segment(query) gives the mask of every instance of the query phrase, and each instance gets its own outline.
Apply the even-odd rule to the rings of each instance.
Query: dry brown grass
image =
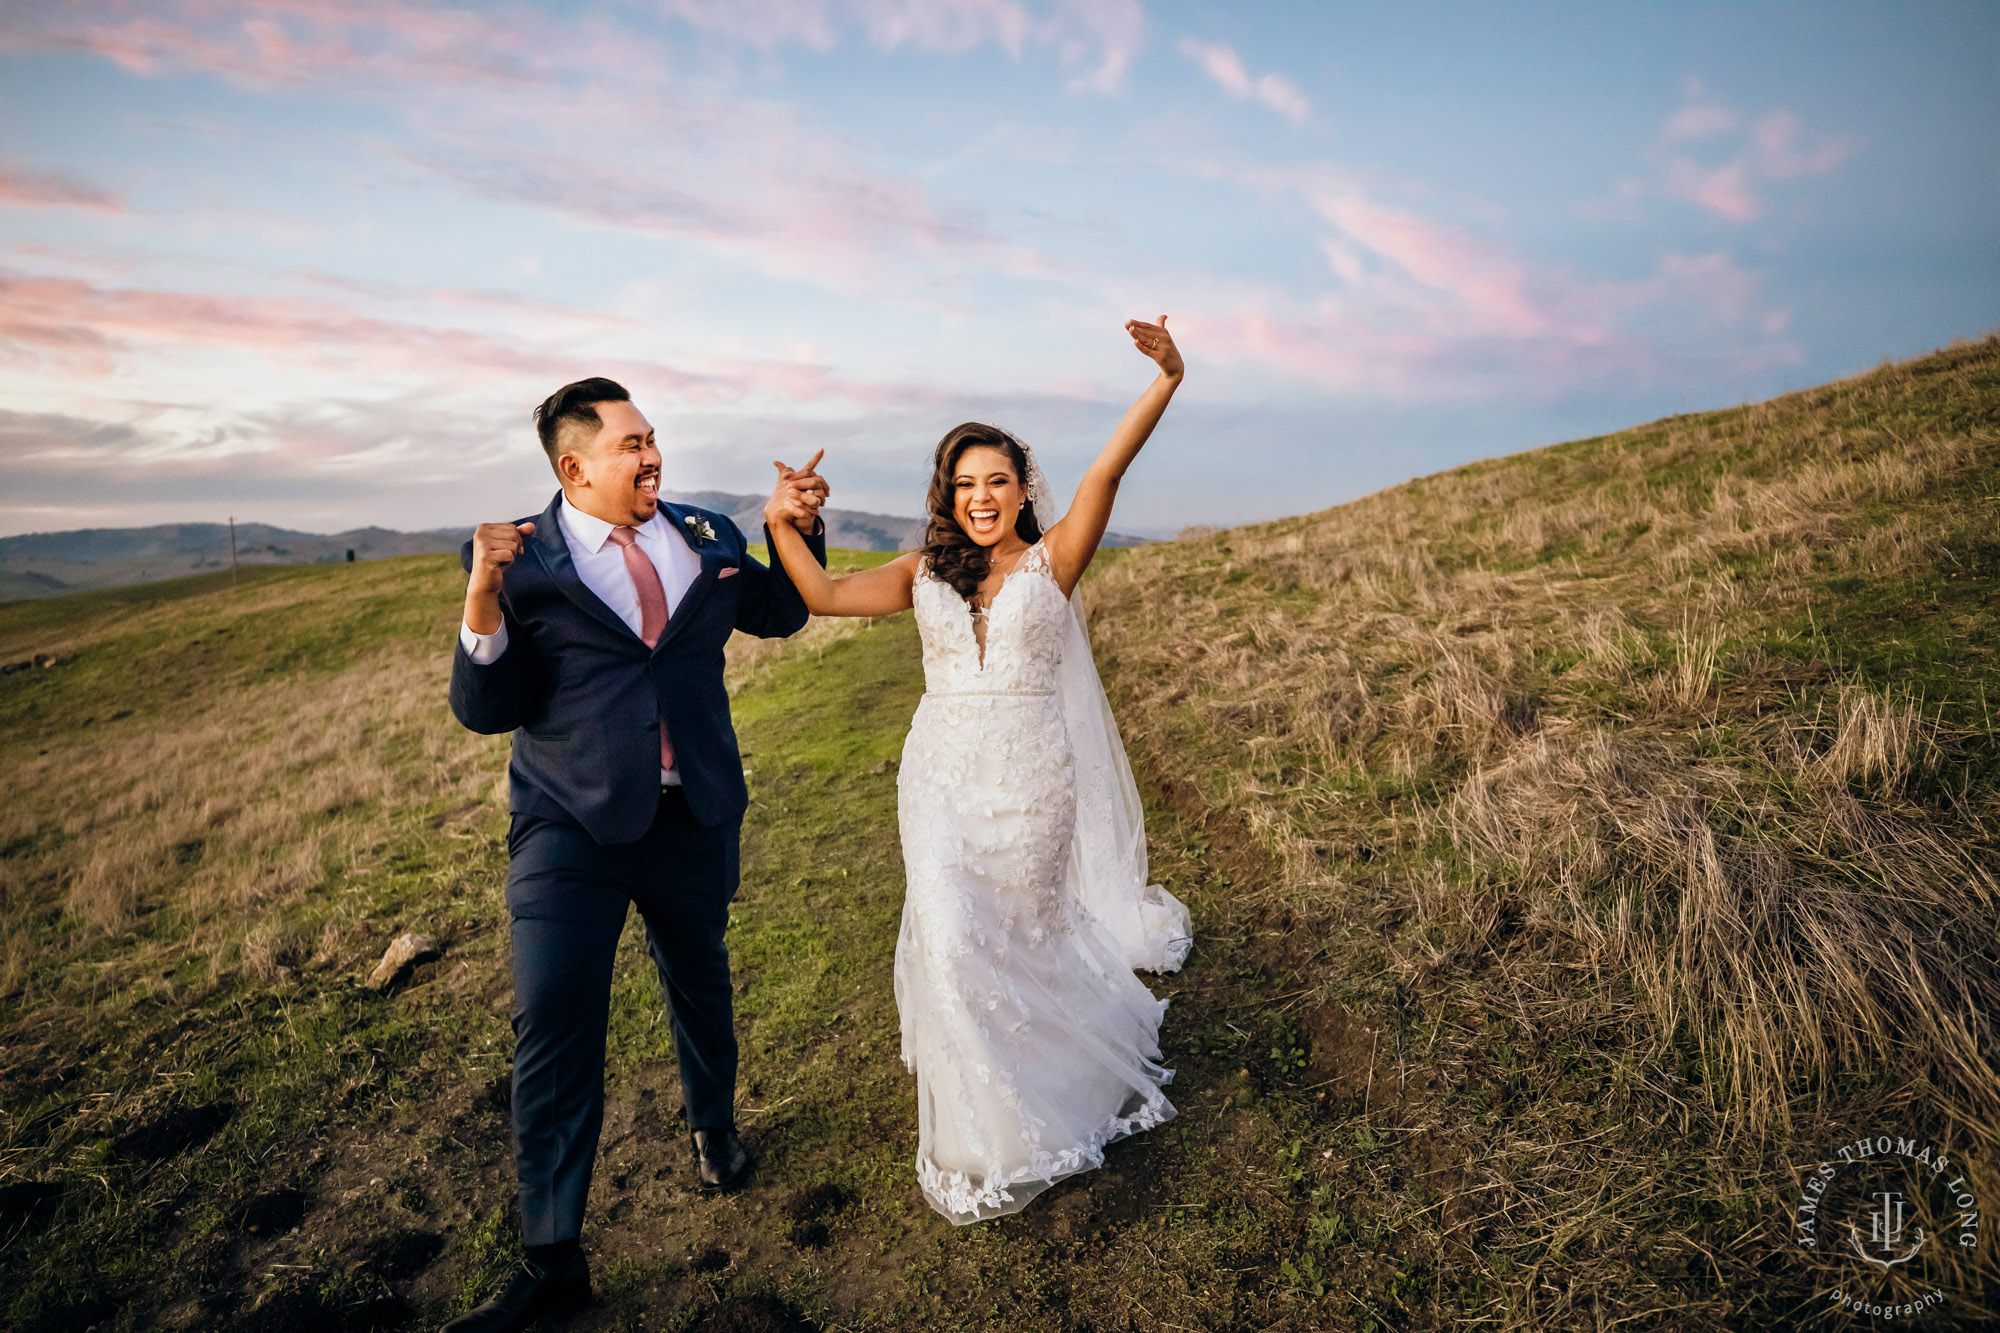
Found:
[[[144,914],[163,913],[170,924],[157,934],[162,948],[202,948],[214,975],[241,963],[264,975],[293,956],[310,954],[324,927],[282,924],[289,908],[383,850],[383,821],[402,809],[446,797],[460,805],[453,824],[463,828],[493,787],[493,742],[464,731],[440,705],[445,681],[435,657],[388,649],[327,680],[288,678],[245,687],[169,722],[140,729],[90,731],[19,762],[11,805],[0,819],[0,840],[35,843],[35,850],[6,861],[10,908],[60,907],[77,925],[112,934],[128,931]],[[35,960],[33,942],[43,936],[27,911],[9,920],[3,984],[12,989]],[[55,893],[38,904],[16,886],[51,887]]]
[[[46,1003],[67,1004],[86,974],[90,986],[156,983],[162,964],[198,952],[212,981],[235,969],[268,982],[305,963],[357,967],[369,960],[346,945],[367,906],[339,889],[388,855],[394,828],[420,810],[443,836],[469,838],[481,812],[506,803],[505,739],[464,731],[445,706],[460,576],[442,560],[424,565],[428,594],[409,597],[410,578],[386,572],[304,586],[293,580],[49,620],[53,603],[21,608],[32,629],[0,631],[0,639],[64,656],[95,649],[82,663],[120,681],[119,695],[86,705],[77,727],[27,727],[3,739],[9,794],[0,821],[0,994],[33,986]],[[152,698],[142,675],[157,642],[283,640],[295,624],[353,612],[354,599],[397,589],[422,623],[326,661],[289,661],[284,672],[218,671],[220,687],[190,697]],[[813,652],[856,631],[855,622],[816,621],[792,640],[733,639],[726,674],[732,689],[750,681],[784,653]],[[102,955],[88,973],[67,975],[72,959]],[[379,931],[363,930],[355,947],[380,948]]]
[[[1516,1245],[1585,1287],[1613,1272],[1583,1257],[1662,1240],[1634,1233],[1617,1182],[1664,1182],[1646,1152],[1722,1144],[1743,1177],[1712,1189],[1770,1203],[1821,1134],[1863,1112],[1923,1118],[1975,1162],[1985,1197],[2000,1197],[2000,963],[2000,822],[1990,735],[1971,700],[1992,672],[1994,491],[2000,489],[2000,342],[1992,339],[1802,394],[1420,479],[1334,510],[1136,552],[1092,580],[1097,644],[1136,758],[1152,773],[1194,780],[1198,808],[1244,832],[1274,870],[1231,910],[1284,931],[1282,951],[1326,1005],[1345,998],[1379,1023],[1422,1032],[1432,1092],[1403,1121],[1462,1141]],[[1529,1082],[1556,1087],[1581,1048],[1667,1122],[1647,1133],[1610,1133],[1595,1164],[1549,1177],[1532,1164],[1577,1125],[1554,1104],[1505,1118],[1513,1142],[1475,1144],[1452,1101],[1491,1071],[1495,1030]],[[1782,1250],[1784,1215],[1763,1207],[1734,1239]],[[1574,1290],[1524,1322],[1578,1319],[1589,1304]],[[1899,648],[1926,669],[1920,694],[1891,667]],[[1956,628],[1904,614],[1927,597]],[[1931,624],[1915,645],[1880,627]],[[1963,1260],[1950,1277],[1975,1292],[1980,1280]],[[1629,1277],[1620,1311],[1645,1309]],[[1660,1221],[1682,1247],[1705,1243]]]

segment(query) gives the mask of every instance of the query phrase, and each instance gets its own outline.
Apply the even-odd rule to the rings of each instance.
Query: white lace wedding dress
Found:
[[[894,967],[904,1061],[919,1079],[918,1178],[928,1202],[957,1224],[1010,1214],[1065,1176],[1100,1166],[1106,1144],[1172,1118],[1157,1035],[1167,1002],[1153,998],[1132,967],[1172,970],[1184,959],[1190,940],[1187,909],[1147,877],[1137,795],[1093,665],[1081,620],[1056,583],[1039,542],[1024,554],[991,601],[983,661],[969,606],[953,588],[920,569],[913,592],[928,688],[915,714],[899,770],[899,816],[908,888]]]

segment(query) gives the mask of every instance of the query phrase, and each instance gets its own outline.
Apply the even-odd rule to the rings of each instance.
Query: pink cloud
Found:
[[[1562,322],[1558,311],[1531,290],[1532,276],[1524,263],[1501,248],[1472,240],[1463,229],[1439,224],[1412,212],[1378,204],[1357,190],[1317,197],[1312,203],[1321,216],[1339,228],[1346,239],[1387,269],[1377,287],[1396,284],[1403,274],[1414,281],[1425,304],[1441,303],[1480,332],[1519,337],[1542,336]],[[1333,266],[1351,283],[1366,269],[1352,249],[1345,249]]]
[[[385,0],[174,0],[141,6],[128,0],[84,0],[41,10],[0,32],[0,49],[77,49],[95,53],[139,74],[192,67],[250,85],[311,84],[555,85],[617,69],[625,81],[661,81],[671,74],[662,51],[630,30],[596,18],[553,18],[523,4],[422,8]],[[657,11],[703,32],[765,51],[792,44],[823,52],[837,45],[843,30],[856,30],[876,47],[953,54],[992,43],[1018,58],[1030,46],[1053,51],[1067,65],[1084,67],[1076,86],[1106,92],[1120,87],[1146,27],[1137,0],[911,0],[657,0]]]
[[[657,11],[703,31],[767,51],[784,45],[802,45],[815,50],[829,50],[838,43],[832,5],[824,0],[656,0]]]
[[[1802,125],[1795,113],[1780,108],[1760,119],[1752,129],[1757,161],[1764,172],[1777,180],[1790,180],[1812,175],[1825,175],[1837,170],[1852,151],[1852,144],[1840,139],[1829,139],[1809,150],[1799,148]]]
[[[396,308],[421,312],[425,310],[461,311],[526,321],[540,332],[576,333],[590,331],[643,332],[649,325],[635,316],[542,300],[504,291],[443,287],[413,287],[312,270],[295,270],[289,275],[318,288]]]
[[[0,50],[65,49],[89,51],[138,74],[190,69],[212,72],[246,85],[390,86],[399,84],[432,87],[551,85],[614,61],[637,77],[664,75],[664,69],[636,64],[650,53],[590,20],[558,24],[523,6],[423,9],[386,0],[174,0],[142,6],[117,0],[82,0],[35,10],[0,31]]]
[[[699,469],[731,489],[758,484],[778,439],[807,444],[782,456],[803,457],[833,422],[846,423],[841,439],[875,442],[891,427],[919,444],[968,412],[968,393],[926,383],[858,381],[838,374],[811,348],[798,348],[795,359],[653,353],[662,331],[590,313],[476,293],[390,290],[315,276],[314,284],[355,299],[254,298],[110,285],[0,270],[0,362],[35,385],[40,413],[0,412],[0,489],[44,499],[73,487],[80,468],[115,463],[126,486],[158,500],[163,485],[208,503],[224,492],[341,502],[425,489],[436,503],[469,505],[465,513],[424,513],[411,527],[476,516],[481,503],[507,515],[548,482],[526,425],[526,408],[556,384],[588,373],[607,374],[628,385],[672,445],[675,472]],[[381,305],[418,307],[435,316],[468,307],[485,321],[474,330],[378,314]],[[581,347],[563,328],[615,322]],[[509,336],[492,318],[516,320],[541,336]],[[3,522],[30,522],[15,505]],[[1067,402],[1057,394],[1041,393],[1038,403]]]
[[[1672,252],[1661,255],[1656,275],[1647,280],[1618,289],[1623,303],[1632,307],[1652,305],[1675,297],[1692,301],[1717,320],[1731,325],[1750,317],[1760,279],[1740,268],[1727,252],[1717,251],[1695,256]]]
[[[1263,290],[1218,296],[1213,309],[1180,317],[1183,344],[1194,355],[1228,364],[1257,366],[1311,382],[1325,392],[1399,401],[1546,398],[1613,381],[1629,384],[1726,366],[1733,371],[1798,361],[1798,350],[1782,340],[1787,321],[1753,311],[1757,280],[1723,255],[1668,255],[1647,278],[1627,283],[1537,275],[1552,289],[1539,300],[1539,328],[1522,332],[1482,321],[1458,303],[1414,304],[1386,299],[1355,300],[1338,293],[1304,296]],[[1655,327],[1663,317],[1682,332],[1700,331],[1685,348],[1661,337]]]
[[[380,100],[417,132],[399,157],[487,197],[552,210],[581,221],[697,243],[761,271],[849,293],[866,289],[890,301],[936,308],[939,275],[977,268],[1046,276],[1053,264],[924,183],[877,166],[835,135],[782,103],[701,92],[672,77],[670,53],[651,41],[593,20],[560,23],[531,11],[414,10],[380,0],[272,0],[256,5],[188,0],[137,9],[101,0],[43,13],[40,21],[0,34],[0,46],[80,46],[139,70],[200,69],[252,86],[312,84]],[[1011,0],[840,0],[819,5],[670,0],[668,14],[736,41],[825,46],[854,28],[875,45],[948,52],[990,42],[1016,53],[1029,46],[1049,46],[1096,81],[1116,80],[1144,25],[1130,0],[1047,0],[1035,9]],[[621,72],[614,86],[600,77],[607,67]],[[585,159],[573,151],[579,141],[594,145]]]
[[[654,150],[652,170],[630,172],[612,156],[601,162],[515,143],[502,148],[478,139],[408,160],[487,197],[551,209],[580,222],[698,244],[762,272],[890,302],[937,306],[944,274],[991,268],[1024,273],[1042,265],[1042,259],[997,232],[976,211],[936,197],[916,183],[856,161],[844,146],[780,108],[754,108],[693,146],[664,145]]]
[[[1182,54],[1194,61],[1213,82],[1233,99],[1257,101],[1297,125],[1304,124],[1311,116],[1310,102],[1294,84],[1274,72],[1253,79],[1236,51],[1225,45],[1202,43],[1187,37],[1178,45]]]
[[[407,304],[452,307],[457,297],[487,315],[498,309],[521,315],[541,336],[520,336],[368,314],[344,302],[296,298],[219,296],[207,293],[104,286],[72,278],[38,276],[0,270],[0,358],[39,365],[46,376],[98,380],[125,366],[159,365],[158,357],[209,346],[249,354],[289,374],[332,374],[336,384],[351,384],[356,367],[367,369],[374,385],[416,383],[489,392],[524,384],[545,393],[547,387],[585,373],[607,374],[681,403],[719,407],[757,397],[881,406],[936,403],[945,391],[918,385],[856,381],[839,376],[822,360],[696,355],[641,357],[621,348],[658,342],[650,327],[540,302],[494,304],[482,293],[407,292]],[[617,329],[603,350],[580,351],[564,329],[611,324]],[[357,295],[377,294],[355,283]]]
[[[849,9],[875,44],[890,51],[906,45],[920,50],[960,52],[991,42],[1016,57],[1037,29],[1037,21],[1024,6],[1004,0],[852,0]]]
[[[429,366],[522,373],[538,365],[536,359],[518,349],[475,334],[372,319],[337,304],[264,297],[224,297],[209,294],[102,287],[79,280],[0,272],[0,342],[16,353],[33,348],[53,355],[59,365],[89,373],[105,373],[134,342],[185,348],[191,345],[226,347],[271,355],[306,350],[319,357],[344,356],[383,366]]]
[[[1095,65],[1073,81],[1073,86],[1105,94],[1119,89],[1146,32],[1144,14],[1136,0],[1065,0],[1061,7],[1066,18],[1053,42],[1065,62]]]
[[[10,169],[0,165],[0,205],[37,207],[66,206],[107,213],[124,212],[124,202],[116,194],[60,174]]]
[[[955,55],[990,43],[1018,59],[1030,46],[1052,49],[1064,63],[1086,67],[1074,86],[1101,92],[1117,90],[1144,35],[1144,16],[1136,0],[1051,0],[1039,5],[1008,0],[749,0],[660,0],[661,11],[696,28],[765,50],[792,44],[823,51],[837,46],[842,28],[854,27],[872,44],[883,50],[907,49]]]
[[[1728,108],[1710,103],[1695,103],[1682,108],[1670,117],[1662,132],[1662,136],[1668,143],[1679,143],[1704,139],[1733,130],[1740,123],[1737,114]]]
[[[1673,375],[1789,363],[1799,354],[1783,337],[1788,325],[1758,307],[1759,280],[1724,253],[1660,255],[1650,273],[1634,279],[1581,274],[1534,257],[1424,208],[1421,192],[1394,203],[1384,197],[1392,187],[1328,167],[1278,170],[1207,164],[1198,173],[1298,198],[1329,226],[1318,242],[1327,263],[1327,283],[1320,289],[1217,282],[1198,289],[1178,322],[1191,355],[1311,381],[1324,391],[1392,399],[1553,396],[1611,382],[1633,383]]]
[[[1687,90],[1689,101],[1666,119],[1652,153],[1654,176],[1649,180],[1630,180],[1620,183],[1619,193],[1628,199],[1649,195],[1687,202],[1728,221],[1747,224],[1765,213],[1764,194],[1770,184],[1829,174],[1838,169],[1852,151],[1852,144],[1837,138],[1825,138],[1810,147],[1804,144],[1803,124],[1795,114],[1782,108],[1768,113],[1746,127],[1743,115],[1711,98],[1697,80]],[[1697,156],[1691,146],[1701,142],[1712,146],[1708,156]]]
[[[1014,276],[1079,293],[1097,309],[1138,286],[1210,285],[1175,321],[1216,355],[1359,393],[1542,392],[1657,366],[1647,326],[1682,308],[1731,355],[1744,349],[1731,322],[1754,318],[1754,287],[1726,259],[1667,257],[1647,279],[1622,283],[1580,277],[1495,242],[1471,207],[1472,228],[1432,215],[1422,196],[1317,170],[1285,184],[1314,210],[1327,276],[1319,292],[1079,270],[1009,238],[1005,219],[959,203],[916,177],[893,172],[796,109],[768,101],[707,95],[674,78],[668,50],[604,25],[560,25],[528,12],[415,11],[383,2],[168,0],[158,5],[82,3],[41,15],[42,34],[0,33],[0,45],[69,42],[151,70],[205,69],[248,84],[326,84],[391,107],[416,129],[403,158],[490,199],[554,210],[571,219],[694,243],[703,253],[884,305],[967,312],[977,284]],[[579,354],[576,348],[645,348],[648,329],[589,312],[534,311],[488,294],[343,290],[331,279],[305,297],[240,300],[0,273],[0,354],[60,367],[166,365],[185,348],[226,347],[352,384],[356,365],[387,383],[423,375],[448,385],[545,384],[578,374],[578,360],[695,403],[736,404],[756,395],[860,403],[925,401],[925,390],[842,381],[818,360]],[[951,0],[834,0],[799,4],[674,0],[662,9],[731,42],[823,48],[858,39],[886,50],[1052,52],[1095,86],[1113,86],[1144,35],[1143,15],[1126,0]],[[1737,220],[1754,217],[1769,181],[1834,169],[1839,156],[1778,111],[1753,126],[1702,94],[1670,119],[1656,151],[1685,161],[1645,187]],[[1254,75],[1229,47],[1182,45],[1224,92],[1304,122],[1311,104],[1277,74]],[[631,73],[613,89],[593,77],[602,61]],[[1742,162],[1701,160],[1713,146],[1742,148]]]
[[[1677,159],[1667,164],[1661,184],[1662,192],[1668,196],[1692,202],[1729,221],[1744,222],[1756,219],[1762,213],[1762,206],[1752,191],[1749,164],[1740,159],[1711,169],[1686,159]]]

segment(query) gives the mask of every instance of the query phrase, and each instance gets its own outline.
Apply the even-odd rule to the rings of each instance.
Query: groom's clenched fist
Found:
[[[485,583],[497,588],[503,572],[521,553],[525,539],[536,531],[534,522],[518,523],[484,523],[477,526],[473,536],[473,561],[472,578],[475,583]]]
[[[535,532],[535,523],[484,523],[477,526],[473,536],[472,564],[466,597],[465,622],[477,634],[492,634],[504,623],[498,598],[504,572],[520,555],[526,538]]]

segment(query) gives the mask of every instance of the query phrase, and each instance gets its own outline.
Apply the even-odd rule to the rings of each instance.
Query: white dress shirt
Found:
[[[642,616],[637,592],[620,548],[608,540],[614,525],[573,508],[564,497],[558,508],[559,521],[577,573],[584,585],[630,626],[635,635],[641,632]],[[670,617],[701,570],[701,559],[687,544],[662,507],[648,522],[635,528],[636,547],[647,555],[659,573]],[[499,658],[507,646],[505,622],[491,634],[478,634],[462,621],[460,642],[476,665],[488,665]],[[662,769],[662,784],[679,784],[680,778],[676,769]]]

